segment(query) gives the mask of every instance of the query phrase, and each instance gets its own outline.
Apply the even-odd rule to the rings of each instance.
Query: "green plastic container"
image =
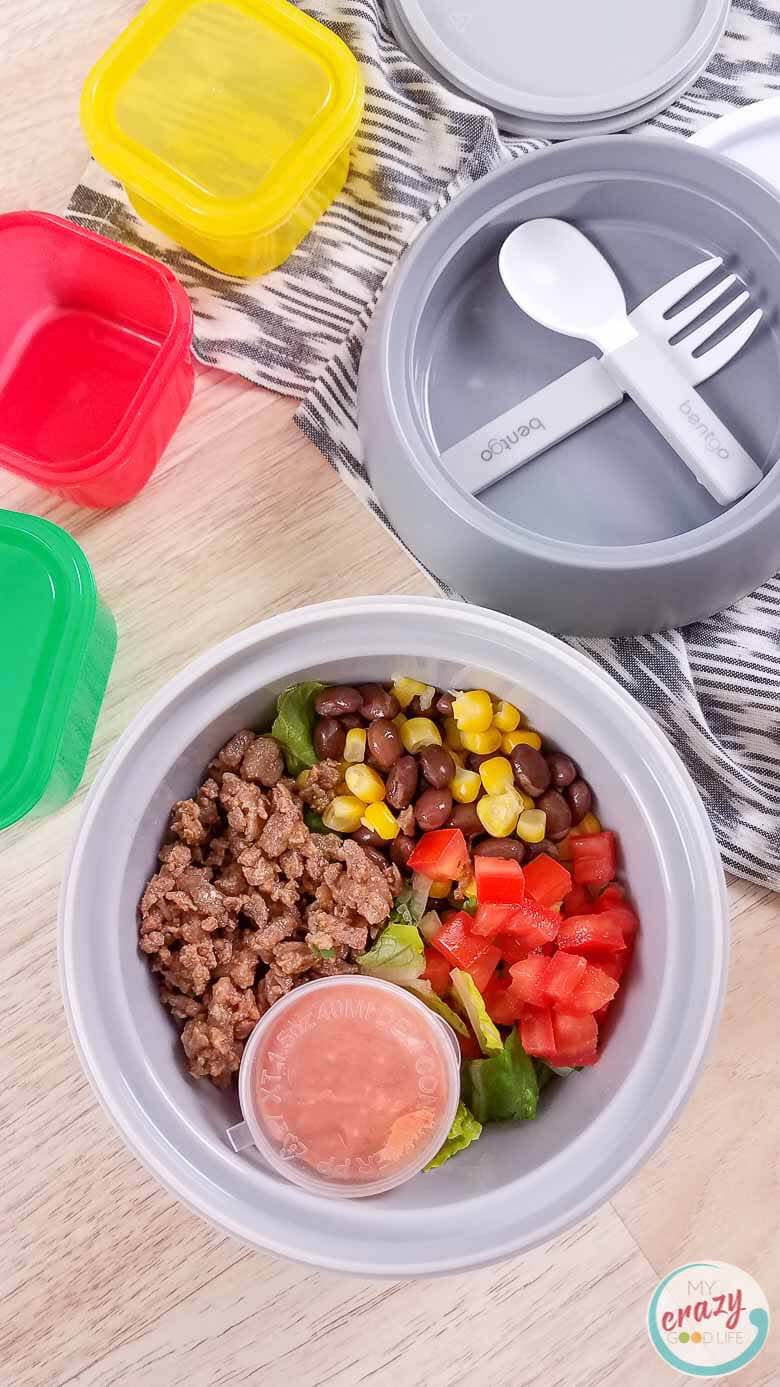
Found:
[[[29,815],[42,816],[59,808],[72,796],[81,781],[116,648],[116,628],[113,616],[99,598],[92,570],[81,548],[64,530],[48,521],[22,513],[0,510],[0,830]]]

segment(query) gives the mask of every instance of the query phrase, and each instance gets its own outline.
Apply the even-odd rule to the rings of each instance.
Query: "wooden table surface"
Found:
[[[219,1384],[451,1387],[473,1381],[491,1387],[654,1387],[683,1380],[656,1358],[644,1332],[647,1303],[659,1277],[687,1260],[718,1259],[738,1264],[758,1278],[774,1306],[780,1293],[777,1151],[780,1144],[778,1005],[780,910],[778,898],[756,887],[732,882],[734,949],[728,1001],[719,1039],[695,1096],[663,1148],[610,1206],[539,1252],[496,1268],[428,1282],[383,1284],[312,1271],[244,1249],[179,1206],[128,1154],[82,1075],[65,1026],[57,979],[56,908],[63,863],[78,817],[84,787],[74,803],[50,819],[8,830],[0,843],[2,1045],[0,1054],[0,1383],[5,1387],[214,1387]],[[430,591],[426,579],[359,505],[292,423],[293,403],[212,371],[200,371],[195,401],[152,481],[132,504],[115,512],[80,511],[0,471],[0,505],[48,516],[71,531],[84,547],[120,629],[118,655],[86,776],[87,787],[121,729],[153,693],[198,651],[268,614],[335,595]],[[134,0],[5,0],[0,11],[0,211],[29,206],[61,212],[86,159],[77,118],[79,89],[89,65],[138,6]],[[780,1381],[777,1332],[762,1356],[734,1380],[747,1387]]]

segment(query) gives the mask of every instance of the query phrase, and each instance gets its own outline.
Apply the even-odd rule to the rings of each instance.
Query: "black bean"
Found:
[[[435,830],[444,826],[450,817],[453,805],[452,795],[448,789],[438,789],[430,788],[422,793],[415,803],[414,810],[416,822],[423,831]]]
[[[546,838],[539,843],[528,845],[528,855],[531,860],[543,854],[547,855],[558,861],[560,855],[557,845],[547,838]]]
[[[512,859],[520,863],[524,861],[526,854],[526,845],[517,838],[485,838],[473,848],[473,856],[482,856]]]
[[[382,718],[392,719],[397,716],[400,710],[400,706],[395,696],[388,690],[377,684],[368,684],[359,687],[362,698],[360,709],[362,716],[370,721]]]
[[[361,826],[350,835],[356,841],[365,848],[379,848],[385,846],[385,842],[380,835],[365,826]]]
[[[388,864],[387,859],[377,848],[369,845],[363,845],[364,852],[378,867],[386,868]]]
[[[472,770],[478,772],[482,763],[492,759],[501,754],[500,750],[485,754],[469,753],[467,757],[467,767]]]
[[[570,757],[562,753],[552,753],[546,757],[551,776],[551,784],[556,789],[563,789],[569,786],[577,777],[578,772],[575,764]]]
[[[536,807],[546,813],[546,836],[554,842],[562,840],[570,830],[572,823],[572,814],[569,805],[560,792],[551,788],[540,796],[536,802]]]
[[[403,753],[403,745],[398,730],[391,720],[384,718],[373,720],[369,726],[367,732],[367,746],[372,758],[382,770],[387,771],[399,758]]]
[[[347,731],[365,726],[363,720],[358,714],[345,714],[338,719],[342,727]]]
[[[453,710],[454,696],[445,692],[438,695],[434,702],[434,710],[436,714],[443,718],[453,717]]]
[[[314,747],[319,760],[329,759],[340,760],[343,755],[346,741],[346,731],[339,721],[329,716],[320,718],[315,726],[313,736]]]
[[[447,827],[460,829],[467,838],[484,833],[484,828],[476,810],[476,801],[468,804],[455,803],[447,822]]]
[[[593,802],[593,797],[591,789],[588,783],[581,778],[576,780],[568,787],[567,796],[574,823],[578,824],[591,809]]]
[[[513,748],[509,757],[513,770],[516,783],[522,791],[535,798],[544,793],[550,785],[551,775],[547,762],[540,752],[528,744],[520,743]]]
[[[415,839],[408,835],[400,834],[391,842],[390,849],[390,854],[393,861],[401,870],[405,869],[409,859],[415,847]]]
[[[416,758],[410,755],[402,755],[391,768],[387,777],[386,788],[386,800],[394,810],[403,810],[411,804],[417,791],[418,781],[418,768]]]
[[[320,692],[315,699],[315,710],[319,716],[331,716],[336,717],[343,714],[356,713],[360,708],[362,701],[362,696],[356,688],[349,686],[333,686]]]
[[[424,778],[430,786],[441,789],[449,785],[455,773],[455,763],[447,750],[440,746],[430,746],[422,749],[418,757],[421,770]]]

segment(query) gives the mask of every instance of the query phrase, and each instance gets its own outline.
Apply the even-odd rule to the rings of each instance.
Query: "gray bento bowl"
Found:
[[[318,1266],[394,1278],[463,1270],[533,1248],[588,1215],[614,1193],[644,1162],[672,1124],[692,1089],[719,1014],[727,971],[728,915],[718,851],[700,799],[675,753],[647,715],[600,669],[552,637],[500,615],[438,599],[376,597],[313,606],[262,622],[203,655],[163,689],[137,717],[109,756],[88,798],[61,895],[61,975],[68,1018],[84,1068],[127,1144],[170,1191],[222,1229],[255,1246]],[[228,1146],[224,1129],[240,1117],[236,1098],[188,1077],[173,1026],[159,1003],[150,969],[136,948],[136,909],[176,799],[192,794],[210,758],[236,728],[269,725],[277,692],[298,679],[316,676],[331,681],[385,679],[398,670],[445,687],[482,685],[519,703],[552,740],[575,756],[596,790],[604,821],[619,830],[625,866],[642,918],[638,949],[600,1064],[547,1092],[537,1122],[491,1127],[470,1152],[378,1198],[344,1202],[315,1198]]]
[[[780,569],[780,469],[771,467],[780,446],[780,348],[776,309],[780,302],[780,200],[759,178],[716,155],[664,137],[615,137],[577,141],[519,159],[464,192],[432,221],[394,271],[370,326],[359,375],[359,428],[368,476],[394,528],[418,559],[459,594],[556,632],[580,635],[645,633],[691,622],[725,608]],[[630,400],[474,499],[449,477],[439,453],[517,404],[518,426],[524,419],[522,400],[594,352],[590,346],[543,329],[519,311],[501,285],[496,260],[502,240],[519,222],[535,216],[560,216],[581,226],[607,254],[625,287],[629,310],[666,281],[712,254],[722,255],[766,314],[749,345],[700,391],[768,474],[753,492],[725,511],[707,494]]]

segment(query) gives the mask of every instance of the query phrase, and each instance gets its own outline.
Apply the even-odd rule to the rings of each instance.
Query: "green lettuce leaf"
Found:
[[[277,700],[277,714],[271,729],[271,734],[279,743],[283,751],[288,775],[295,776],[314,766],[318,760],[314,747],[312,737],[316,714],[314,704],[317,695],[325,686],[322,682],[307,681],[292,686],[284,691]]]
[[[463,1098],[479,1122],[533,1119],[536,1115],[538,1095],[538,1081],[534,1065],[523,1049],[516,1028],[513,1028],[499,1055],[467,1062],[463,1071]]]
[[[477,897],[467,895],[461,904],[460,909],[472,916],[475,916],[478,906]]]
[[[425,969],[424,948],[422,939],[417,928],[409,925],[392,923],[387,926],[369,951],[360,956],[356,960],[362,972],[396,983],[405,984],[417,981]]]
[[[442,924],[441,918],[435,910],[428,910],[419,922],[419,928],[425,942],[429,945],[441,928]]]
[[[417,922],[414,917],[411,904],[411,887],[407,886],[401,892],[395,901],[393,909],[389,917],[389,923],[410,926],[415,926]]]
[[[503,1048],[501,1034],[487,1012],[483,997],[470,974],[457,968],[452,970],[450,979],[453,995],[468,1018],[483,1054],[487,1056],[501,1055]]]
[[[428,980],[421,978],[419,980],[406,984],[406,988],[414,994],[432,1010],[443,1019],[458,1033],[464,1036],[469,1034],[468,1028],[460,1016],[439,997]]]
[[[452,1127],[444,1144],[438,1153],[428,1164],[424,1169],[431,1170],[440,1166],[453,1156],[464,1150],[471,1144],[478,1139],[482,1131],[482,1126],[462,1101],[458,1107]]]
[[[329,831],[325,825],[320,815],[308,806],[304,810],[304,821],[306,825],[312,833],[323,834],[327,834]]]

